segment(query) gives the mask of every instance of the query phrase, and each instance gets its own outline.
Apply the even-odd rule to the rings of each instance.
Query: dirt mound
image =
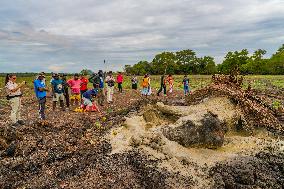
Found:
[[[217,165],[211,169],[211,175],[214,179],[215,183],[213,188],[273,188],[277,189],[284,188],[284,153],[261,152],[253,156],[243,157],[239,157],[235,159],[228,162],[223,162]]]

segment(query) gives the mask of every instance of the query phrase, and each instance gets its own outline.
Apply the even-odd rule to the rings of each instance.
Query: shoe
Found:
[[[11,127],[15,129],[16,129],[21,126],[18,122],[11,124]]]
[[[20,120],[16,123],[20,123],[18,124],[23,125],[26,123],[22,120]]]

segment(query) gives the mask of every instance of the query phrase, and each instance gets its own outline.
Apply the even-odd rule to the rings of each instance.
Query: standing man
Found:
[[[76,106],[80,105],[79,104],[80,98],[80,94],[81,80],[79,78],[79,74],[75,73],[77,74],[74,74],[74,78],[67,81],[67,82],[71,89],[71,95],[70,99],[71,101],[71,105],[74,105],[74,101]]]
[[[64,95],[67,109],[71,108],[70,107],[70,103],[69,90],[69,85],[68,85],[66,76],[67,76],[66,74],[62,74],[61,77],[61,78],[63,82],[62,84],[63,86]]]
[[[157,91],[157,96],[159,96],[163,89],[164,93],[164,96],[166,96],[166,84],[165,75],[162,75],[161,78],[160,84],[160,88],[158,92]]]
[[[123,80],[123,76],[121,72],[119,72],[117,78],[118,88],[120,93],[122,93],[122,86]]]
[[[48,91],[48,89],[46,87],[45,81],[45,77],[43,73],[41,73],[37,76],[39,77],[34,81],[34,88],[36,96],[38,100],[39,106],[39,117],[41,120],[45,120],[46,116],[45,117],[45,113],[46,97],[46,91]]]
[[[190,92],[189,81],[189,77],[188,79],[187,75],[185,75],[183,80],[183,84],[184,94],[186,97]]]
[[[104,78],[105,76],[102,70],[99,70],[98,74],[99,78],[99,88],[97,98],[98,96],[98,104],[101,106],[103,106],[105,97],[104,86]]]
[[[89,80],[85,77],[87,75],[82,74],[80,79],[81,81],[80,88],[81,100],[82,98],[83,93],[87,91],[88,89],[88,84]]]
[[[108,103],[112,103],[113,99],[114,88],[115,80],[113,76],[112,75],[112,71],[109,71],[108,75],[105,80],[105,81],[107,84],[107,101]]]
[[[55,73],[54,78],[51,84],[52,84],[53,103],[53,112],[56,108],[56,104],[59,100],[60,103],[60,106],[63,111],[65,110],[64,107],[64,94],[63,85],[63,81],[60,79],[58,74],[56,74]]]

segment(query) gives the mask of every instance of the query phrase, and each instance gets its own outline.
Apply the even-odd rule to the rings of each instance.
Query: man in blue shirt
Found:
[[[46,96],[46,91],[48,91],[48,89],[46,87],[44,80],[45,77],[41,72],[38,77],[34,82],[34,87],[35,93],[39,103],[39,113],[40,119],[44,120],[45,119],[45,115],[44,110],[45,112]]]
[[[98,107],[93,99],[93,97],[97,96],[98,92],[98,91],[97,87],[96,89],[92,89],[87,91],[84,93],[83,92],[82,98],[84,106],[86,106],[86,110],[88,111],[92,111],[94,110],[93,108],[94,106],[96,110],[100,112],[100,111]]]
[[[56,107],[56,104],[59,100],[60,102],[60,107],[61,107],[63,111],[64,109],[64,98],[65,100],[64,93],[63,82],[60,78],[59,80],[59,76],[58,74],[54,74],[54,78],[51,83],[52,87],[53,101],[53,111],[54,111]]]

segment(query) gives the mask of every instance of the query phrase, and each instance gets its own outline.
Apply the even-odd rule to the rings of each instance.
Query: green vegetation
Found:
[[[251,56],[246,48],[240,51],[228,52],[225,57],[222,63],[216,66],[215,62],[213,57],[207,56],[201,57],[197,57],[195,52],[192,50],[184,50],[176,52],[164,52],[157,54],[151,62],[144,61],[140,61],[136,64],[132,66],[127,64],[124,69],[127,74],[143,75],[147,73],[155,75],[164,74],[166,69],[166,74],[201,74],[208,75],[216,73],[229,74],[233,72],[246,75],[250,74],[273,75],[279,75],[284,74],[284,43],[270,58],[266,59],[264,57],[266,51],[262,49],[257,49]]]

